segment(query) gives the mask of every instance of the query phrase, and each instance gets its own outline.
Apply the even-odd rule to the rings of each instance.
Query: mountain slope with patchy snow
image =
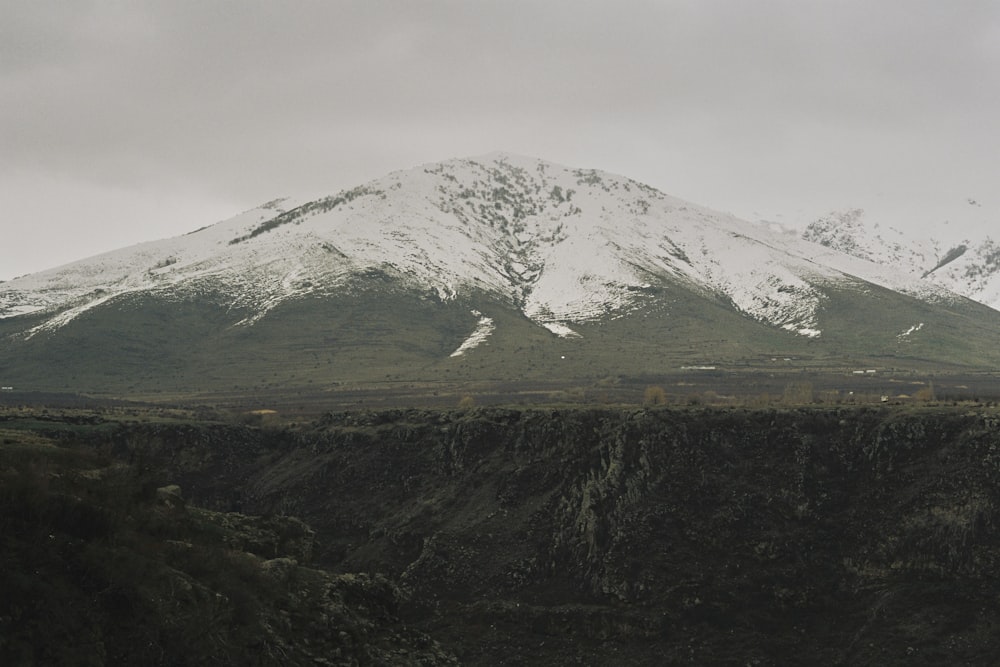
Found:
[[[676,199],[629,179],[597,171],[563,167],[531,158],[498,153],[472,159],[458,159],[394,173],[358,188],[301,205],[279,200],[185,236],[134,246],[0,284],[0,318],[32,313],[43,318],[24,334],[53,331],[92,308],[128,293],[189,294],[207,291],[224,294],[233,307],[250,313],[241,323],[251,325],[283,301],[307,294],[337,292],[350,277],[369,270],[385,271],[414,288],[432,291],[445,300],[476,291],[488,293],[511,303],[533,321],[563,335],[571,335],[574,323],[624,315],[659,283],[677,284],[730,303],[749,318],[805,336],[820,336],[816,315],[825,298],[824,285],[863,281],[926,299],[951,299],[949,293],[914,274],[885,267],[878,255],[852,257],[851,248],[816,237],[819,244],[796,238]]]
[[[913,237],[896,228],[882,226],[869,220],[862,209],[853,209],[846,211],[832,213],[808,225],[801,235],[804,239],[865,260],[900,270],[1000,311],[1000,246],[988,236],[943,241],[939,239]]]

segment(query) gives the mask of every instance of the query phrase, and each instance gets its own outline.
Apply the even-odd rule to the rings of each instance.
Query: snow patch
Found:
[[[922,322],[912,326],[907,330],[897,335],[897,340],[902,341],[906,340],[910,336],[915,333],[919,331],[925,326]]]
[[[793,324],[785,324],[782,328],[798,335],[810,338],[819,338],[822,334],[821,330],[808,327],[797,327]]]
[[[444,285],[435,285],[434,289],[439,299],[443,302],[451,301],[457,298],[457,291],[454,287],[453,283],[449,282]]]
[[[8,307],[0,313],[0,318],[15,317],[17,316],[30,314],[44,310],[44,305],[38,304],[27,304],[25,305],[16,305]]]
[[[66,310],[52,318],[41,324],[28,330],[25,336],[25,340],[32,338],[37,334],[44,331],[52,332],[67,324],[78,316],[95,306],[103,303],[119,295],[117,294],[110,294],[105,296],[100,297],[80,306]]]
[[[453,352],[450,355],[450,357],[458,357],[475,348],[484,342],[493,332],[495,328],[493,319],[484,315],[480,312],[472,309],[471,313],[479,318],[476,327],[466,340]]]
[[[539,324],[557,336],[564,338],[569,338],[574,337],[579,338],[583,336],[564,324],[557,322],[539,322]]]

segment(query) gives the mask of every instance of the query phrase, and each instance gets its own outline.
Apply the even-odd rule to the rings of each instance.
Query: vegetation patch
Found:
[[[246,241],[290,223],[298,223],[302,218],[328,212],[364,196],[385,196],[384,191],[361,186],[350,190],[346,190],[336,195],[313,201],[280,214],[260,224],[247,234],[230,240],[229,245],[234,245]]]

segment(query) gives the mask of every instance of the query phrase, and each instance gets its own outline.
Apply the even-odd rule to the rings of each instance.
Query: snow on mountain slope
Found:
[[[943,265],[932,270],[928,278],[945,287],[1000,311],[1000,245],[988,237],[965,247],[965,250]]]
[[[802,238],[859,258],[903,271],[1000,311],[1000,246],[988,236],[975,240],[964,238],[947,241],[931,238],[915,238],[896,228],[882,227],[876,222],[870,222],[860,208],[842,212],[835,212],[808,225],[802,234]]]
[[[40,313],[71,308],[50,320],[51,326],[58,326],[80,313],[123,293],[159,289],[226,272],[227,268],[250,268],[246,267],[227,267],[228,257],[219,256],[233,233],[272,217],[283,210],[280,202],[276,200],[228,220],[179,237],[145,243],[109,252],[0,284],[0,316],[7,317],[22,314]]]
[[[892,227],[882,227],[877,223],[871,224],[866,221],[864,209],[851,209],[843,212],[834,212],[808,225],[802,235],[805,239],[875,263],[892,265],[911,273],[924,273],[928,265],[932,265],[941,254],[941,247],[931,240],[914,241],[906,237],[902,231]]]
[[[925,298],[949,298],[949,293],[913,276],[676,199],[632,180],[593,170],[572,169],[525,157],[497,153],[473,159],[458,159],[393,173],[363,186],[299,206],[279,200],[188,235],[127,248],[0,284],[0,318],[30,313],[48,316],[25,334],[55,330],[85,311],[124,294],[148,291],[179,298],[208,291],[225,295],[234,308],[250,313],[240,324],[251,325],[281,301],[301,295],[345,290],[349,278],[375,268],[418,290],[434,290],[442,300],[484,292],[509,301],[535,322],[560,335],[574,335],[572,324],[625,314],[659,284],[677,284],[731,304],[751,318],[806,336],[820,336],[816,316],[824,297],[823,285],[862,280]]]

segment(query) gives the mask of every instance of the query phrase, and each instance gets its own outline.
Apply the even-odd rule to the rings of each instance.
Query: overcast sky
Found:
[[[885,223],[925,230],[948,221],[1000,228],[1000,2],[921,0],[687,0],[532,0],[182,1],[0,0],[0,281],[134,243],[186,233],[279,196],[321,196],[423,163],[502,150],[623,174],[685,199],[744,217],[802,223],[832,210],[861,206]]]

